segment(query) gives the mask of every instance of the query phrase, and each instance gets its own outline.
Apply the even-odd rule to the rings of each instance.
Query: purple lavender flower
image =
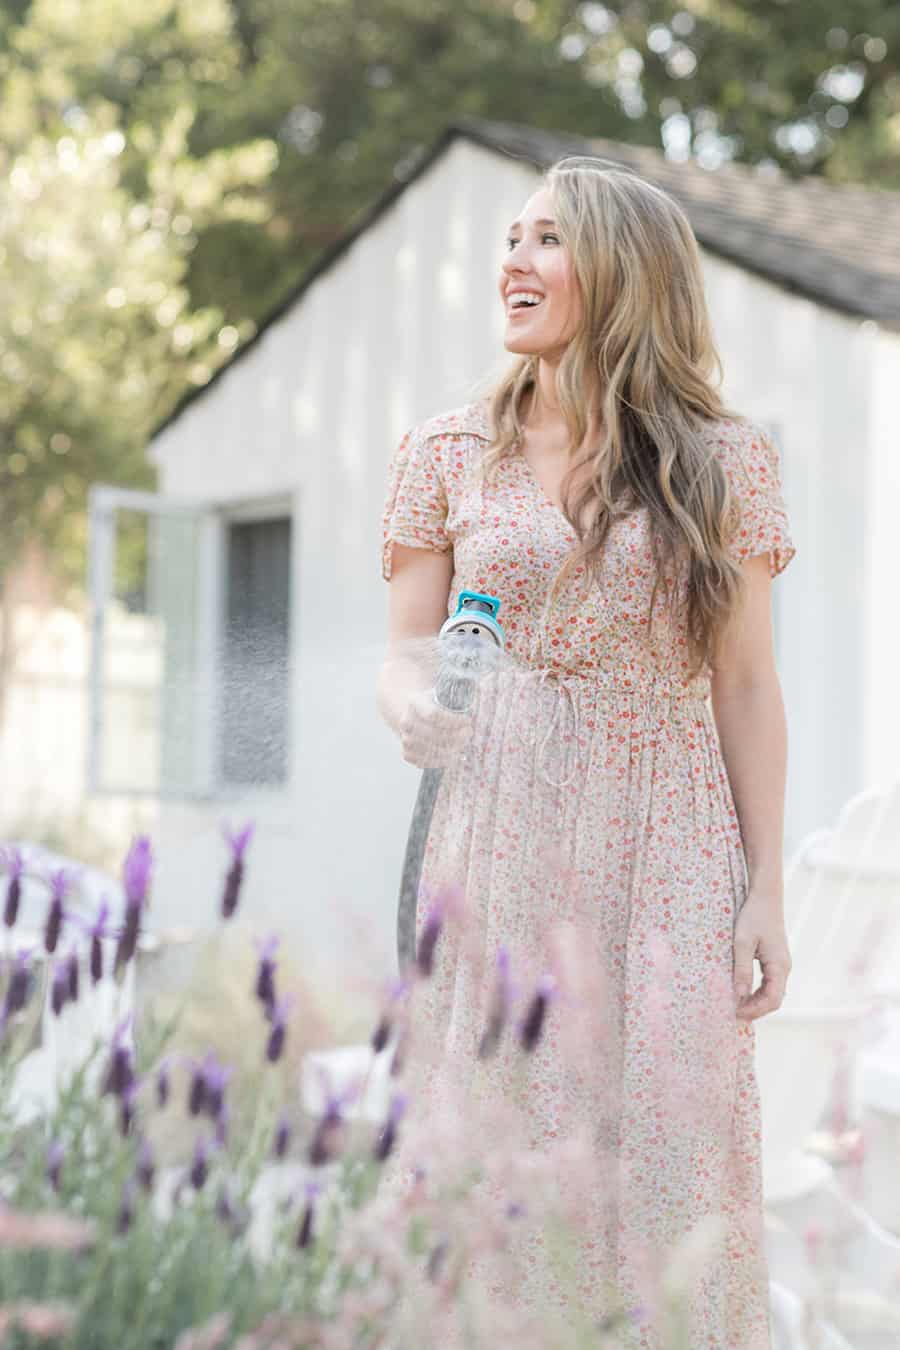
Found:
[[[147,902],[147,894],[152,866],[152,853],[150,839],[146,836],[137,836],[133,841],[123,865],[123,881],[126,899],[124,924],[120,933],[115,958],[115,971],[119,971],[134,955],[137,945],[143,908]]]
[[[410,1036],[408,1020],[404,1019],[401,1023],[400,1030],[390,1061],[389,1072],[389,1077],[398,1077],[404,1069]]]
[[[77,1002],[79,995],[79,959],[77,951],[73,946],[66,960],[64,967],[67,979],[67,999],[72,1002]]]
[[[191,1185],[197,1190],[201,1190],[208,1176],[208,1170],[210,1145],[201,1137],[196,1140],[191,1168],[189,1175]]]
[[[311,1245],[313,1238],[314,1202],[310,1198],[306,1204],[296,1240],[297,1248],[301,1250]]]
[[[51,899],[45,923],[44,938],[44,946],[48,954],[55,952],[60,936],[65,915],[63,900],[68,891],[70,884],[70,878],[65,869],[59,869],[50,877]]]
[[[101,1088],[101,1095],[111,1094],[119,1096],[129,1088],[135,1079],[132,1051],[128,1045],[123,1043],[123,1038],[131,1022],[131,1013],[118,1024],[114,1032],[109,1059]]]
[[[276,1159],[283,1159],[287,1152],[289,1146],[291,1134],[291,1127],[289,1122],[283,1115],[279,1120],[275,1132],[273,1146],[273,1153]]]
[[[135,1099],[139,1086],[138,1081],[134,1080],[126,1086],[119,1095],[119,1129],[123,1137],[129,1136],[133,1128],[135,1112]]]
[[[294,998],[288,995],[273,1005],[270,1019],[271,1027],[266,1047],[266,1057],[269,1062],[274,1063],[279,1061],[283,1053],[286,1034],[286,1014]]]
[[[243,855],[255,829],[254,823],[249,823],[237,834],[232,834],[227,825],[223,825],[223,834],[232,852],[232,862],[226,877],[221,906],[223,918],[231,918],[236,909],[244,873]]]
[[[224,1106],[224,1090],[227,1082],[232,1073],[232,1069],[221,1065],[212,1051],[206,1057],[204,1070],[205,1086],[205,1108],[208,1114],[215,1119],[222,1114]]]
[[[95,986],[103,978],[103,939],[109,937],[108,922],[110,907],[108,902],[105,898],[101,903],[97,918],[88,930],[90,938],[90,959],[89,963],[92,982]]]
[[[259,952],[259,961],[254,990],[255,995],[263,1005],[269,1018],[276,1001],[274,978],[276,963],[274,953],[281,939],[276,935],[271,935],[262,942],[256,941],[257,948]]]
[[[433,973],[434,951],[444,923],[444,905],[440,899],[435,899],[429,906],[417,953],[416,964],[418,970],[421,975],[427,977]]]
[[[54,1015],[59,1017],[68,999],[69,981],[67,966],[65,962],[56,962],[54,966],[50,992],[51,1008]]]
[[[388,1006],[384,1011],[372,1035],[371,1044],[375,1054],[379,1054],[386,1046],[392,1033],[394,1024],[393,1005],[407,993],[411,986],[410,981],[403,977],[390,981],[388,988]]]
[[[322,1067],[320,1073],[325,1089],[326,1105],[310,1144],[308,1157],[311,1165],[318,1166],[331,1162],[337,1155],[344,1126],[343,1107],[357,1096],[360,1086],[358,1082],[353,1083],[341,1093],[336,1095],[330,1091],[328,1072]]]
[[[21,876],[24,869],[24,858],[20,849],[16,847],[9,850],[8,856],[10,860],[9,871],[9,881],[7,886],[4,910],[4,924],[11,929],[17,921],[21,896]]]
[[[296,1238],[296,1247],[301,1250],[311,1245],[314,1235],[313,1229],[315,1212],[315,1200],[322,1188],[322,1183],[315,1179],[309,1179],[304,1185],[306,1204]]]
[[[482,1061],[494,1054],[498,1046],[508,1019],[511,996],[509,973],[509,952],[505,945],[501,945],[498,950],[496,961],[497,973],[487,1025],[478,1048],[477,1057]]]
[[[136,1178],[144,1190],[148,1192],[152,1191],[155,1174],[155,1163],[152,1149],[148,1139],[142,1138],[135,1171]]]
[[[195,1062],[192,1071],[188,1093],[188,1111],[193,1116],[200,1115],[206,1104],[206,1078],[203,1064]]]
[[[554,991],[555,982],[549,973],[542,976],[524,1017],[520,1025],[520,1044],[527,1053],[532,1051],[540,1038],[550,997]]]
[[[62,1164],[65,1158],[65,1149],[61,1142],[53,1140],[48,1147],[46,1159],[46,1177],[53,1190],[58,1193],[60,1189]]]
[[[158,1106],[162,1109],[167,1104],[170,1096],[170,1078],[168,1061],[165,1058],[161,1063],[158,1070],[156,1080],[156,1098]]]
[[[133,1179],[128,1177],[123,1184],[116,1224],[116,1230],[119,1235],[124,1235],[130,1229],[134,1218],[135,1196],[135,1187]]]
[[[6,991],[2,1013],[2,1022],[4,1026],[9,1018],[25,1007],[32,987],[32,976],[29,964],[31,957],[31,952],[25,948],[17,953]]]
[[[397,1123],[407,1107],[408,1099],[406,1094],[401,1093],[393,1096],[387,1121],[377,1137],[373,1155],[377,1161],[385,1161],[393,1150],[396,1139]]]

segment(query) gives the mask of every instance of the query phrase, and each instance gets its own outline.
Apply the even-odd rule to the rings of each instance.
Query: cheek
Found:
[[[579,290],[573,268],[567,258],[561,256],[556,269],[554,279],[554,291],[559,297],[562,303],[561,307],[565,313],[567,325],[577,324],[580,320],[582,311]]]

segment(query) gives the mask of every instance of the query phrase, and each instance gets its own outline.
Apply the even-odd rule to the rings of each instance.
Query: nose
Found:
[[[508,250],[501,263],[502,276],[507,279],[514,277],[521,278],[528,270],[520,253],[521,241]]]

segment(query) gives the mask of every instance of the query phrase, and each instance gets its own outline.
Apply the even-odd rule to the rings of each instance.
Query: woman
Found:
[[[608,1275],[639,1301],[646,1251],[670,1246],[711,1214],[723,1215],[724,1236],[690,1300],[688,1341],[693,1350],[765,1350],[769,1347],[767,1274],[762,1235],[760,1122],[752,1022],[781,1005],[791,964],[783,918],[782,869],[786,728],[771,631],[770,583],[793,557],[775,447],[762,428],[724,405],[711,380],[721,364],[713,346],[696,240],[678,203],[634,173],[590,156],[555,163],[510,228],[498,284],[506,315],[505,347],[519,358],[487,397],[429,419],[406,433],[392,457],[383,522],[383,576],[391,582],[389,652],[379,687],[379,705],[413,765],[446,765],[423,861],[423,886],[459,883],[485,962],[506,942],[524,986],[542,970],[550,925],[562,918],[581,923],[607,995],[597,1052],[576,1082],[561,1084],[550,1031],[529,1064],[534,1143],[549,1138],[579,1105],[615,1166],[597,1189],[596,1242],[580,1267],[587,1301]],[[417,662],[401,654],[438,629],[463,588],[497,595],[511,663],[485,681],[471,716],[436,707]],[[447,941],[429,983],[429,1017],[445,1051],[473,1054],[489,997],[483,968]],[[658,1329],[638,1315],[626,1344],[662,1350]],[[510,1084],[510,1059],[498,1056],[483,1067],[501,1089]],[[662,1083],[689,1108],[677,1116]],[[754,957],[761,966],[762,984],[751,994]]]

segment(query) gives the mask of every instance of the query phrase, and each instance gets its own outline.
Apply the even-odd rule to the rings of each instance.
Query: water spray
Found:
[[[477,682],[485,675],[496,669],[505,644],[504,632],[496,617],[501,601],[493,596],[464,590],[460,592],[456,612],[445,621],[439,632],[438,672],[432,695],[438,705],[451,711],[468,712],[474,701]],[[422,863],[434,806],[444,771],[442,767],[423,769],[411,823],[403,865],[397,917],[397,953],[400,972],[415,959],[416,913]]]

